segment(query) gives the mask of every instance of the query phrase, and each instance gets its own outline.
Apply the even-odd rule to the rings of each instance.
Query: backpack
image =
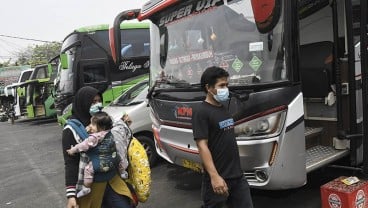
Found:
[[[142,144],[134,137],[132,137],[129,143],[127,153],[128,157],[129,165],[127,170],[129,175],[127,180],[125,181],[132,186],[137,197],[139,202],[146,202],[150,194],[151,180],[151,173],[150,166],[147,154]]]
[[[99,182],[105,181],[111,179],[115,174],[115,167],[117,166],[118,160],[116,157],[116,149],[115,142],[111,133],[109,131],[99,145],[91,149],[86,153],[93,165],[94,173],[94,181]],[[89,137],[89,135],[83,125],[79,120],[75,119],[68,119],[66,124],[71,126],[76,132],[78,134],[82,141]]]

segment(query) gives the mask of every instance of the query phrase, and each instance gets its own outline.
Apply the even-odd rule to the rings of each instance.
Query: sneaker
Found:
[[[77,193],[77,198],[83,197],[84,196],[90,193],[91,191],[91,189],[84,186],[83,186],[82,190]]]
[[[127,179],[128,178],[128,174],[125,170],[124,172],[120,174],[121,178],[123,179]]]

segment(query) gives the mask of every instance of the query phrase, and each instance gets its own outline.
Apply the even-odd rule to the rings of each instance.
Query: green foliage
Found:
[[[7,67],[11,65],[11,59],[10,59],[7,61],[1,62],[0,64],[0,68],[5,67]]]
[[[34,67],[38,65],[45,64],[52,58],[56,56],[60,53],[61,46],[61,42],[49,42],[51,43],[46,43],[39,45],[32,46],[28,46],[25,50],[19,53],[18,54],[18,58],[15,64],[16,65],[30,65]]]

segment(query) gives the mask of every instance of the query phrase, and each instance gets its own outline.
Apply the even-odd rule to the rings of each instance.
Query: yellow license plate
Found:
[[[183,167],[193,170],[197,172],[202,172],[202,165],[196,162],[190,161],[191,160],[182,159],[182,163]]]

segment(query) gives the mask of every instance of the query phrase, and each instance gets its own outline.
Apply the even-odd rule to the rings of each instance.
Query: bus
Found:
[[[20,117],[24,116],[26,112],[22,106],[25,106],[26,100],[27,99],[26,92],[26,88],[24,84],[30,77],[34,69],[29,66],[21,71],[17,79],[17,81],[5,87],[5,93],[8,97],[12,99],[7,108],[8,110],[8,117],[9,117],[13,120]]]
[[[58,75],[55,81],[55,104],[58,120],[61,125],[65,124],[66,120],[71,113],[71,103],[76,92],[83,86],[90,86],[94,87],[100,91],[103,97],[103,104],[104,106],[111,102],[132,85],[148,77],[150,63],[149,60],[150,43],[149,32],[149,23],[145,22],[129,22],[119,25],[121,50],[119,53],[122,57],[121,61],[117,64],[113,61],[109,44],[109,25],[105,24],[80,28],[71,33],[64,39],[60,54],[60,66],[58,70]]]
[[[206,98],[200,86],[200,78],[203,71],[209,66],[220,66],[230,73],[229,80],[230,100],[223,103],[229,110],[235,122],[234,130],[236,134],[242,170],[250,185],[255,188],[273,190],[296,188],[304,185],[307,181],[307,173],[343,159],[345,163],[334,166],[357,169],[367,173],[368,152],[367,133],[368,115],[366,115],[367,93],[366,72],[361,70],[367,67],[366,55],[367,35],[366,27],[367,1],[353,0],[190,0],[186,1],[170,0],[153,0],[147,2],[140,11],[126,11],[127,16],[134,16],[140,20],[151,19],[151,55],[150,88],[148,96],[157,152],[163,158],[172,163],[198,171],[202,170],[201,162],[191,128],[192,111]],[[115,27],[120,24],[121,19],[115,19]]]
[[[54,104],[54,98],[53,94],[54,88],[53,84],[57,74],[57,65],[54,63],[49,63],[47,64],[39,65],[34,68],[32,73],[27,81],[18,87],[26,87],[26,101],[24,106],[26,114],[26,118],[32,119],[33,118],[49,118],[56,117],[56,112]]]
[[[29,65],[26,65],[22,66],[12,66],[0,68],[0,104],[3,108],[7,108],[10,107],[11,103],[12,103],[14,98],[14,94],[10,88],[8,86],[12,84],[17,82],[22,73],[22,71],[29,69],[30,67]]]

